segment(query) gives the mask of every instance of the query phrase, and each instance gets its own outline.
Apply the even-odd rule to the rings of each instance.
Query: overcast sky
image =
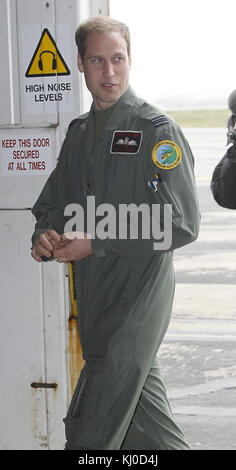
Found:
[[[149,101],[162,103],[163,98],[183,95],[190,101],[207,101],[215,99],[216,105],[220,102],[227,107],[227,99],[231,91],[236,88],[235,46],[236,2],[232,0],[196,0],[110,0],[110,16],[123,21],[129,26],[131,32],[133,65],[131,75],[131,84],[138,94]]]

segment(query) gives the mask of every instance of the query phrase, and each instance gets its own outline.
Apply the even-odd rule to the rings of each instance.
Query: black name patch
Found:
[[[136,154],[139,152],[141,145],[142,137],[143,135],[142,131],[122,131],[118,130],[113,133],[113,136],[111,146],[111,150],[110,150],[112,154]]]

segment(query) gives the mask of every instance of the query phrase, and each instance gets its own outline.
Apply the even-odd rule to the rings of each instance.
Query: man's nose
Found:
[[[113,76],[114,74],[113,64],[111,62],[107,61],[104,64],[104,73],[107,78],[108,76],[108,78]]]

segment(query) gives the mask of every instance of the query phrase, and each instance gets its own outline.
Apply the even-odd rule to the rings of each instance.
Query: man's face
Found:
[[[107,32],[105,33],[91,33],[86,40],[86,50],[83,63],[82,62],[80,54],[78,54],[78,67],[80,72],[84,72],[86,84],[93,97],[94,105],[96,110],[102,110],[116,103],[127,89],[129,85],[129,73],[131,62],[127,52],[127,45],[125,40],[119,32]]]

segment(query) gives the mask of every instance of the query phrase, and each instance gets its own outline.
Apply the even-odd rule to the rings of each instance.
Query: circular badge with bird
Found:
[[[172,169],[176,167],[180,162],[181,160],[181,151],[179,147],[175,142],[168,140],[165,140],[158,142],[154,147],[152,151],[152,159],[156,166],[157,166],[162,169]]]

